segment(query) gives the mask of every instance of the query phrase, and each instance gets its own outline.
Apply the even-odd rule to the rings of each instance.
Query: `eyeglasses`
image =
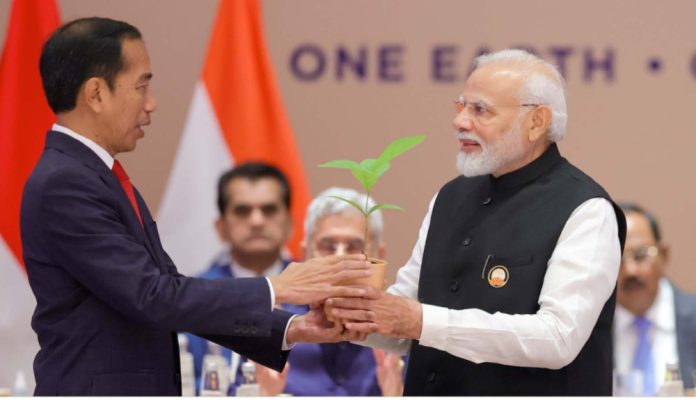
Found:
[[[650,246],[642,246],[635,249],[629,250],[625,250],[622,257],[622,263],[625,264],[630,260],[638,264],[644,263],[658,256],[659,254],[659,248],[654,245]]]
[[[481,100],[473,101],[468,101],[464,99],[463,95],[460,95],[458,100],[454,101],[455,110],[459,113],[466,109],[470,118],[482,125],[486,125],[492,122],[494,118],[497,114],[494,108],[507,107],[536,107],[542,104],[538,104],[530,103],[514,105],[491,105]]]
[[[256,206],[255,205],[243,204],[232,205],[231,210],[232,214],[236,217],[242,219],[246,219],[250,217],[254,209],[259,209],[265,218],[270,218],[278,214],[280,210],[280,206],[276,203],[269,203]]]
[[[365,249],[365,242],[361,239],[354,239],[346,241],[338,241],[328,238],[322,238],[314,246],[316,253],[320,256],[327,256],[334,255],[338,253],[347,254],[353,254],[362,253],[364,249],[367,254],[369,249]]]

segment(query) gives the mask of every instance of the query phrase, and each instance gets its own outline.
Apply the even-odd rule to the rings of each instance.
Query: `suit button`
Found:
[[[470,245],[472,241],[471,237],[465,237],[463,241],[462,240],[462,245],[465,246],[466,246]]]
[[[241,327],[234,327],[233,329],[233,333],[235,334],[239,334],[241,329],[239,328]]]
[[[484,204],[482,205],[487,205],[491,203],[492,199],[489,197],[488,197],[484,199],[482,203]]]
[[[256,334],[258,331],[259,330],[255,327],[251,327],[250,332],[252,334]]]
[[[459,288],[459,284],[456,280],[452,282],[451,287],[450,287],[452,292],[457,292]]]
[[[429,382],[434,382],[437,376],[438,375],[434,372],[432,372],[428,375],[427,380]]]

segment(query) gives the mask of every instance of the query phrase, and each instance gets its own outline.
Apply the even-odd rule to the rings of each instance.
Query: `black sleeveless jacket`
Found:
[[[579,205],[592,198],[602,197],[611,200],[608,194],[595,182],[560,156],[557,146],[553,143],[543,155],[523,168],[497,178],[491,176],[459,177],[446,184],[439,193],[433,209],[422,262],[418,296],[420,302],[455,309],[477,308],[490,313],[533,314],[539,310],[538,300],[549,260],[567,220]],[[417,341],[413,342],[405,386],[406,395],[612,395],[612,348],[611,327],[615,303],[615,290],[604,307],[589,339],[575,360],[562,369],[524,368],[491,363],[476,364],[436,349],[419,345]],[[498,266],[503,266],[509,271],[507,284],[496,289],[489,284],[489,275]],[[625,242],[625,219],[619,208],[615,205],[621,248]]]

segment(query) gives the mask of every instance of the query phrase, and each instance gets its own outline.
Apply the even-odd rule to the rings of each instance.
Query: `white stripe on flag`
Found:
[[[218,215],[216,204],[217,188],[217,181],[220,175],[232,166],[233,162],[232,156],[229,152],[204,84],[200,81],[196,87],[182,137],[177,152],[173,168],[158,213],[158,226],[164,247],[174,261],[181,274],[192,275],[202,272],[223,247],[214,228],[214,222]]]
[[[0,387],[12,388],[18,370],[22,370],[26,377],[29,391],[33,392],[35,384],[32,366],[34,358],[39,349],[37,337],[30,325],[36,302],[29,286],[28,281],[14,255],[0,237]]]

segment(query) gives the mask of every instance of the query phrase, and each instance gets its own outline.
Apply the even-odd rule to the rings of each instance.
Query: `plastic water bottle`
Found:
[[[251,397],[260,396],[260,388],[256,380],[256,366],[252,361],[247,361],[242,364],[242,372],[244,380],[244,383],[237,388],[236,396],[241,397]]]
[[[182,396],[187,397],[191,397],[195,396],[194,363],[192,354],[188,350],[188,337],[184,334],[178,334],[178,340],[180,356],[180,368],[181,376]]]
[[[219,384],[221,395],[226,395],[228,390],[229,382],[229,366],[227,361],[223,354],[222,347],[218,344],[208,341],[207,344],[207,354],[203,357],[202,366],[205,368],[209,363],[213,363],[217,372],[215,381]],[[204,386],[205,371],[201,371],[201,392]],[[200,394],[203,395],[202,391]]]
[[[684,387],[679,368],[678,364],[674,363],[668,363],[666,367],[666,371],[665,382],[663,386],[658,390],[657,395],[663,397],[670,397],[674,396],[679,397],[684,397]]]
[[[219,397],[223,395],[221,384],[220,368],[217,361],[213,359],[204,360],[200,387],[200,396],[214,396]]]
[[[20,370],[17,372],[13,388],[13,396],[28,396],[28,390],[26,378],[24,372]]]

